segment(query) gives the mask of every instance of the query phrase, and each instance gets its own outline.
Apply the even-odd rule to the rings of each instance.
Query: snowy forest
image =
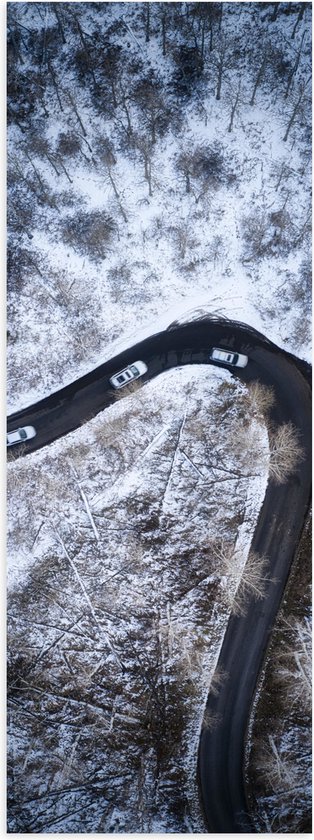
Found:
[[[141,338],[201,313],[225,316],[250,324],[283,348],[304,359],[310,359],[311,241],[311,7],[309,3],[227,2],[9,2],[7,7],[8,201],[8,414],[29,405],[82,375]],[[8,833],[206,833],[197,782],[197,755],[201,728],[216,725],[204,715],[207,696],[225,677],[216,667],[230,613],[244,611],[248,595],[261,600],[269,574],[267,557],[251,557],[250,544],[269,479],[280,484],[302,453],[289,428],[273,430],[267,421],[274,394],[257,382],[247,387],[223,369],[199,365],[174,369],[145,384],[124,390],[123,398],[72,433],[40,451],[16,459],[12,448],[8,461]],[[263,669],[249,727],[246,761],[247,788],[256,833],[306,833],[309,829],[310,611],[309,531],[305,532]]]

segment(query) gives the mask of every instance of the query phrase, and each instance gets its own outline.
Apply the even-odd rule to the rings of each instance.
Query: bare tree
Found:
[[[114,192],[115,197],[116,197],[119,208],[124,221],[125,223],[129,222],[127,217],[121,201],[121,197],[113,177],[110,166],[108,166],[108,176],[109,180]]]
[[[87,515],[91,525],[96,541],[99,542],[100,540],[98,531],[92,514],[90,505],[85,492],[83,489],[81,480],[80,480],[76,470],[73,463],[69,463],[74,476],[74,478],[84,505],[86,510]]]
[[[230,134],[233,128],[233,123],[235,115],[238,105],[240,97],[241,87],[241,81],[239,81],[238,86],[238,88],[235,94],[232,104],[230,119],[230,120],[228,128],[228,131]]]
[[[186,255],[187,250],[194,248],[198,243],[193,232],[193,226],[190,219],[188,219],[170,229],[176,246],[177,247],[180,259],[184,259]]]
[[[178,456],[180,449],[181,440],[186,420],[186,412],[185,412],[181,421],[178,429],[176,433],[176,438],[174,446],[172,450],[166,480],[165,488],[164,490],[161,509],[162,513],[164,513],[166,505],[166,501],[170,486],[172,482],[176,460]]]
[[[24,65],[24,60],[20,48],[20,33],[16,21],[12,20],[11,15],[8,15],[8,42],[7,46],[8,54],[8,59],[10,56],[10,50],[12,51],[14,56],[15,60]]]
[[[167,10],[166,12],[167,7],[166,3],[162,11],[161,23],[162,29],[162,47],[163,55],[165,58],[166,52],[166,44],[167,46],[166,36]]]
[[[227,65],[227,44],[226,39],[224,35],[222,35],[220,41],[217,51],[216,64],[218,73],[216,95],[216,100],[220,100],[221,96],[221,92],[223,76]]]
[[[222,236],[216,235],[210,242],[208,246],[208,255],[209,259],[213,261],[214,267],[216,267],[217,263],[222,262],[226,254],[226,244]]]
[[[242,574],[241,580],[232,604],[232,611],[236,614],[245,614],[247,603],[250,598],[256,601],[265,599],[266,593],[266,587],[272,580],[266,573],[269,563],[268,558],[253,551],[250,551],[244,568]]]
[[[243,236],[245,247],[243,262],[248,262],[252,260],[262,259],[267,256],[277,254],[279,250],[282,253],[288,253],[291,249],[291,243],[292,225],[291,218],[285,208],[289,196],[286,194],[283,206],[277,211],[270,212],[264,207],[258,207],[242,220],[243,228]]]
[[[57,79],[56,73],[54,69],[50,60],[48,60],[47,64],[51,77],[54,88],[55,89],[57,98],[61,112],[65,111],[64,110],[61,99],[60,92],[60,86]]]
[[[312,686],[312,644],[311,629],[307,620],[296,620],[292,623],[285,622],[285,626],[289,634],[289,640],[286,644],[284,650],[279,650],[276,656],[276,666],[274,670],[276,680],[283,687],[290,704],[299,708],[302,707],[306,712],[311,713]]]
[[[304,239],[308,238],[309,239],[311,235],[312,227],[312,211],[310,206],[305,214],[303,221],[300,227],[296,229],[293,238],[292,242],[294,247],[299,247],[303,243]]]
[[[284,161],[280,162],[274,162],[272,169],[272,173],[276,178],[275,189],[277,192],[283,180],[285,187],[286,187],[290,178],[294,175],[294,170]]]
[[[269,56],[269,48],[268,46],[263,49],[263,53],[261,62],[259,67],[254,85],[250,102],[250,105],[253,106],[255,101],[255,96],[258,88],[261,83],[264,76]]]
[[[120,48],[112,44],[106,44],[106,49],[101,57],[99,64],[99,68],[103,77],[108,85],[111,94],[112,102],[114,109],[118,106],[119,97],[118,90],[118,82],[121,75],[120,60]]]
[[[150,4],[151,3],[147,2],[144,4],[145,8],[145,38],[147,44],[150,40]]]
[[[266,573],[269,563],[268,558],[253,551],[250,551],[244,567],[242,571],[241,579],[235,594],[232,591],[232,585],[228,593],[228,597],[231,607],[233,613],[237,615],[245,615],[248,600],[252,599],[256,601],[264,599],[266,592],[266,587],[272,580]],[[239,559],[233,545],[221,542],[211,546],[214,555],[219,562],[222,570],[230,577],[230,581],[236,582],[239,574]]]
[[[138,149],[142,156],[143,161],[144,165],[144,177],[148,184],[149,197],[153,195],[152,188],[152,165],[151,154],[152,154],[151,141],[147,137],[137,134],[136,136],[134,133],[133,140],[134,146]]]
[[[34,171],[39,184],[43,191],[45,190],[45,185],[42,177],[37,167],[34,162],[27,145],[25,144],[20,147],[24,153],[27,159],[31,165]],[[22,168],[18,159],[16,156],[11,156],[9,159],[9,164],[11,160],[11,162],[19,176],[22,182],[23,180],[28,187],[30,187],[29,180],[26,173],[25,168]]]
[[[51,10],[55,15],[57,20],[58,27],[60,32],[63,44],[66,44],[66,38],[65,38],[63,22],[62,17],[62,7],[54,2],[48,4]]]
[[[196,2],[191,5],[191,15],[193,22],[193,34],[195,39],[195,43],[200,52],[201,58],[204,59],[206,48],[206,37],[209,31],[210,37],[209,50],[212,51],[213,47],[213,40],[214,24],[218,23],[218,31],[220,31],[222,18],[223,7],[223,3],[211,2]],[[195,23],[198,23],[197,29]]]
[[[305,33],[303,33],[299,49],[296,55],[295,61],[289,74],[287,86],[285,94],[285,98],[289,97],[288,96],[293,79],[298,69],[302,52],[302,48],[305,35]]]
[[[130,101],[130,97],[121,89],[119,104],[126,116],[127,120],[127,124],[126,133],[128,138],[130,142],[132,142],[133,132],[133,128],[131,118],[131,113],[129,105]]]
[[[68,89],[65,89],[65,92],[70,102],[78,121],[84,137],[86,137],[87,133],[85,129],[79,113],[78,110],[76,103],[72,95]]]
[[[151,134],[151,140],[152,144],[156,143],[157,136],[163,136],[170,122],[174,117],[174,112],[168,105],[162,91],[161,84],[153,76],[149,75],[138,83],[134,88],[132,97],[136,104],[140,110],[141,121]]]
[[[292,35],[291,33],[291,38],[294,39],[295,33],[297,28],[299,24],[302,20],[306,9],[307,4],[305,3],[300,3],[300,6],[296,22],[293,28]]]
[[[215,670],[210,683],[210,694],[214,696],[218,696],[221,688],[225,683],[228,678],[228,674],[222,667],[218,665]]]
[[[293,110],[290,117],[283,140],[285,142],[287,141],[291,128],[294,123],[303,103],[306,91],[307,86],[312,78],[310,76],[305,83],[301,83],[299,87],[299,92],[294,105]]]
[[[265,385],[258,381],[248,383],[247,387],[248,389],[248,397],[250,405],[254,414],[260,414],[267,415],[275,403],[275,396],[273,388]]]
[[[117,201],[120,212],[125,222],[127,222],[127,216],[122,204],[121,196],[119,191],[112,171],[117,162],[114,147],[111,141],[106,137],[102,135],[99,135],[96,140],[96,150],[101,164],[104,164],[107,175]]]
[[[186,193],[190,193],[191,189],[191,178],[192,160],[191,153],[188,151],[182,150],[177,159],[177,163],[178,169],[182,171],[185,177],[185,181]]]
[[[269,432],[270,456],[269,472],[272,479],[279,484],[283,484],[295,471],[297,466],[304,457],[304,451],[299,442],[298,433],[292,423],[288,422]]]
[[[217,189],[227,180],[232,177],[225,160],[222,146],[219,143],[211,145],[205,144],[197,146],[188,151],[184,150],[177,157],[176,164],[179,171],[185,176],[186,193],[192,192],[195,198],[195,202],[198,203],[200,199],[210,188]],[[201,190],[198,195],[192,190],[192,183],[200,185]]]
[[[206,708],[204,713],[202,725],[203,730],[211,732],[218,728],[221,723],[221,714],[212,712],[210,709]]]
[[[87,42],[87,37],[83,31],[78,15],[72,11],[70,12],[72,16],[75,23],[75,27],[79,35],[80,40],[82,45],[82,49],[84,62],[84,66],[89,74],[90,73],[95,88],[97,88],[97,81],[95,75],[94,67],[95,63],[94,57],[90,48]],[[76,55],[78,61],[80,60],[81,52],[79,51]]]
[[[303,772],[299,770],[294,758],[290,759],[288,755],[283,755],[277,745],[274,736],[268,735],[268,745],[264,747],[262,760],[260,764],[260,773],[277,793],[280,791],[281,795],[289,795],[297,789],[302,790],[303,784]]]

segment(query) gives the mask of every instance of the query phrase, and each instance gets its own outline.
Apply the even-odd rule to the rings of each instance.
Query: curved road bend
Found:
[[[149,369],[141,381],[145,381],[164,371],[180,365],[209,363],[209,350],[213,345],[233,349],[248,355],[250,361],[245,369],[233,368],[231,372],[245,382],[258,380],[274,389],[276,401],[270,417],[274,423],[292,422],[298,431],[304,451],[304,458],[295,473],[285,485],[279,487],[269,483],[252,542],[252,549],[270,558],[270,575],[277,582],[268,584],[267,596],[263,601],[249,604],[245,617],[231,617],[224,639],[218,664],[222,667],[228,676],[217,697],[209,696],[207,705],[220,721],[213,731],[203,730],[199,751],[199,778],[204,814],[210,833],[255,833],[248,814],[243,773],[244,748],[247,724],[256,684],[274,620],[279,607],[293,558],[297,548],[309,503],[311,483],[311,411],[310,366],[280,349],[247,325],[214,318],[173,327],[139,343],[52,395],[8,418],[9,432],[21,425],[34,425],[37,431],[36,437],[28,442],[19,454],[23,455],[40,448],[68,433],[115,401],[115,396],[108,380],[111,375],[137,359],[145,361]]]

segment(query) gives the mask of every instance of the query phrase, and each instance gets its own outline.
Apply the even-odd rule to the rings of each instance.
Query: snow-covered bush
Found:
[[[197,88],[197,84],[202,75],[204,63],[198,48],[194,46],[182,45],[173,51],[173,56],[174,62],[177,68],[173,76],[172,81],[173,86],[178,96],[183,97],[190,98],[194,95]]]
[[[243,259],[249,261],[259,260],[270,256],[287,255],[293,246],[292,234],[293,230],[290,215],[284,210],[275,211],[268,213],[263,208],[258,208],[242,220],[243,237],[245,245],[244,255]]]
[[[69,216],[63,220],[61,227],[63,241],[71,246],[80,253],[87,254],[91,260],[97,261],[105,258],[108,252],[116,226],[114,219],[102,211],[96,210],[89,212],[80,212],[73,216]]]

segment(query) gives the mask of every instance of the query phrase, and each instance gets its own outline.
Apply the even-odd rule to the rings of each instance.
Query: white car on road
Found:
[[[243,368],[247,365],[248,361],[248,357],[245,355],[220,348],[213,348],[210,353],[210,357],[213,361],[231,365]]]
[[[133,380],[138,378],[147,372],[148,369],[146,365],[143,361],[137,361],[131,364],[126,368],[112,376],[109,380],[112,386],[116,389],[120,388],[128,384]]]
[[[15,430],[7,433],[7,446],[11,446],[19,443],[23,443],[27,440],[32,438],[36,436],[36,431],[34,427],[30,426],[25,426],[27,427],[22,427]]]

